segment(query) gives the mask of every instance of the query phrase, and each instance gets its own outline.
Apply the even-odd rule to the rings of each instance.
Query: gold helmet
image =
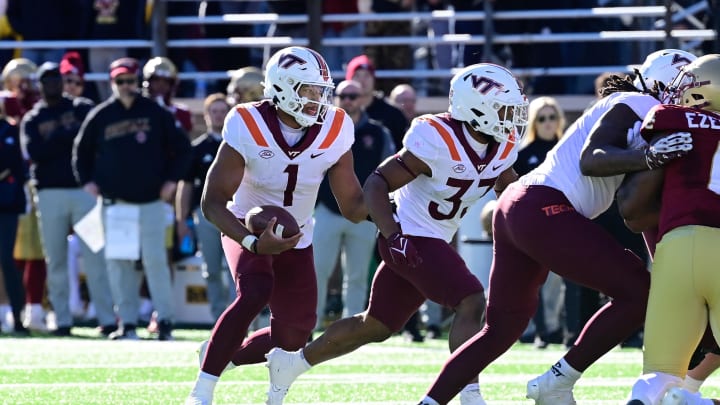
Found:
[[[158,77],[176,80],[178,71],[174,63],[168,57],[153,57],[143,66],[143,79],[148,80],[152,77]]]
[[[17,58],[9,61],[2,70],[2,76],[5,87],[7,87],[9,79],[13,76],[17,76],[21,79],[32,79],[37,70],[37,67],[35,63],[25,58]]]
[[[232,73],[230,81],[227,88],[227,95],[234,98],[236,103],[242,103],[261,100],[263,98],[264,88],[262,83],[264,76],[261,70],[255,67],[249,66],[237,70]]]
[[[699,58],[682,68],[680,73],[676,78],[671,85],[673,92],[672,103],[720,112],[720,54],[709,54]]]

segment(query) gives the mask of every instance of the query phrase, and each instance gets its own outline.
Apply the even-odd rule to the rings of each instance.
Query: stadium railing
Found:
[[[532,19],[645,18],[652,21],[648,29],[636,30],[611,30],[598,32],[494,34],[489,36],[477,35],[447,34],[439,36],[419,35],[387,37],[328,38],[323,40],[323,45],[329,46],[364,45],[409,45],[415,47],[444,44],[469,45],[531,44],[576,42],[593,43],[610,41],[659,42],[682,48],[694,47],[705,41],[717,41],[717,31],[703,26],[695,15],[709,10],[708,2],[703,0],[684,8],[675,3],[670,6],[607,7],[576,9],[503,11],[460,11],[446,10],[430,12],[333,14],[321,15],[322,22],[412,21],[427,23],[433,20],[446,20],[451,24],[462,20],[483,21],[494,21]],[[173,25],[202,24],[245,24],[249,25],[264,24],[272,25],[310,22],[309,15],[280,15],[272,13],[254,14],[233,14],[210,16],[170,16],[160,15],[165,8],[158,7],[153,19],[155,39],[115,40],[0,41],[0,49],[31,48],[85,48],[112,47],[157,49],[202,47],[209,48],[221,48],[244,47],[263,49],[295,45],[308,46],[308,37],[276,37],[272,36],[186,39],[170,39],[159,45],[156,38],[166,38],[167,27]],[[545,76],[597,75],[607,71],[631,72],[634,65],[610,66],[538,67],[512,68],[518,76]],[[450,78],[457,68],[449,69],[422,69],[378,70],[375,75],[379,78]],[[212,71],[208,72],[179,72],[180,80],[220,80],[229,78],[229,71]],[[686,29],[671,29],[667,27],[666,20],[674,24],[681,21],[691,27]],[[86,79],[90,81],[106,79],[106,73],[88,73]],[[342,72],[331,72],[336,75]]]

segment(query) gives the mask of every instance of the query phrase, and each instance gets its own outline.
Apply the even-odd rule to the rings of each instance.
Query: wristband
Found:
[[[246,249],[253,253],[257,253],[256,249],[257,245],[258,239],[255,235],[251,234],[249,234],[243,238],[241,242],[241,245]]]

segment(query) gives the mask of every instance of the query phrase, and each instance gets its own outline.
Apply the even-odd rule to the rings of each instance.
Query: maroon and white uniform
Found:
[[[515,141],[496,142],[491,136],[485,145],[473,139],[460,121],[450,118],[449,114],[423,115],[414,120],[403,141],[405,148],[422,161],[432,170],[432,176],[421,175],[394,192],[394,199],[397,205],[397,217],[404,234],[408,236],[423,258],[423,263],[414,268],[395,265],[389,255],[385,238],[379,237],[379,249],[383,259],[373,281],[368,312],[394,331],[399,331],[411,316],[427,298],[447,307],[455,307],[468,295],[483,291],[481,283],[469,270],[460,256],[449,244],[468,208],[490,190],[501,172],[512,166],[517,157],[517,146]]]
[[[318,190],[325,173],[350,149],[354,140],[354,127],[352,121],[343,110],[332,107],[328,110],[323,123],[296,130],[282,126],[278,118],[276,107],[268,100],[238,105],[227,115],[222,135],[225,142],[242,156],[245,162],[243,179],[227,208],[240,219],[252,208],[264,204],[283,206],[294,216],[304,234],[296,247],[275,255],[258,255],[250,252],[228,237],[222,236],[223,248],[236,285],[238,297],[224,312],[216,324],[202,368],[204,372],[219,376],[231,356],[234,364],[250,364],[264,361],[264,354],[276,346],[294,350],[303,347],[316,323],[317,284],[315,275],[312,246],[312,212],[316,202]],[[269,301],[271,312],[271,326],[255,332],[243,341],[250,323]]]
[[[508,187],[499,198],[493,220],[494,251],[488,289],[489,293],[485,327],[460,350],[455,351],[427,395],[440,403],[447,403],[463,386],[515,343],[536,311],[538,293],[550,270],[578,284],[600,291],[613,299],[596,313],[586,326],[564,359],[581,372],[642,325],[649,286],[649,276],[644,262],[617,242],[615,238],[591,220],[609,207],[624,175],[605,177],[589,177],[581,174],[579,164],[581,151],[596,122],[615,104],[624,103],[640,117],[636,126],[639,130],[640,120],[658,101],[647,94],[622,92],[612,94],[600,100],[569,127],[561,140],[549,153],[544,163]],[[637,130],[629,129],[626,140],[627,148],[636,148],[645,145]]]
[[[518,149],[515,142],[497,142],[493,139],[487,145],[476,141],[464,130],[461,122],[450,118],[448,113],[436,115],[425,115],[415,119],[403,142],[405,148],[429,166],[433,176],[420,176],[395,192],[394,199],[397,205],[397,212],[404,234],[437,238],[450,242],[468,208],[491,189],[500,173],[512,166],[517,158]]]
[[[303,248],[309,246],[312,240],[313,221],[312,216],[319,188],[325,173],[344,154],[351,148],[354,141],[354,126],[349,116],[341,109],[332,108],[327,112],[324,125],[315,125],[309,128],[299,144],[290,146],[282,133],[275,108],[269,101],[263,101],[256,104],[240,104],[228,116],[224,126],[223,137],[226,142],[243,156],[246,165],[243,180],[228,208],[239,218],[243,218],[248,211],[254,207],[265,204],[282,206],[294,216],[301,228],[303,236],[296,248]]]

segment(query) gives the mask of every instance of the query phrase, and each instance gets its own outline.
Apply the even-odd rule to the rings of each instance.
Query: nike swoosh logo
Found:
[[[503,165],[504,164],[501,164],[497,165],[493,165],[492,167],[493,171],[498,169],[502,167]]]
[[[311,160],[312,159],[316,158],[324,154],[326,152],[321,152],[323,153],[313,154],[311,152],[310,158],[311,156]]]

